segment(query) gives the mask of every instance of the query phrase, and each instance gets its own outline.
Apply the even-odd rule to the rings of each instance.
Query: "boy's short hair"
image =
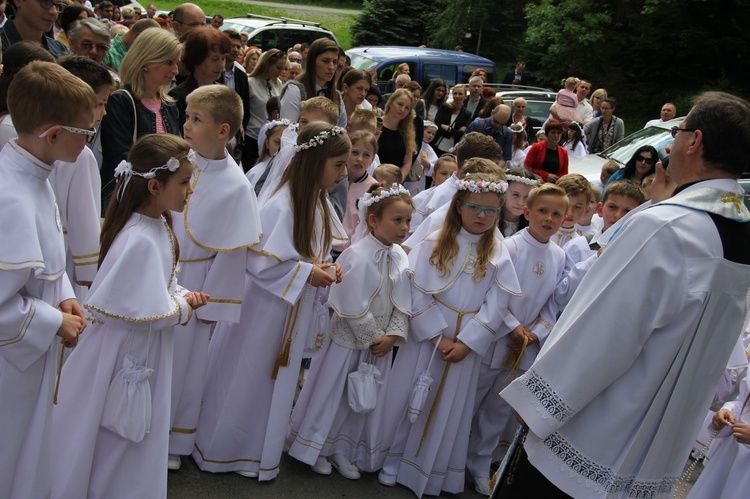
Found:
[[[373,150],[374,154],[377,154],[378,150],[378,140],[373,133],[367,130],[359,130],[349,135],[350,140],[353,146],[357,142],[363,142],[369,145]]]
[[[280,100],[278,96],[274,96],[269,98],[266,104],[266,110],[269,117],[275,112],[276,113],[280,112]]]
[[[620,163],[614,160],[607,160],[602,166],[601,171],[606,173],[610,176],[617,172],[621,167]]]
[[[375,168],[373,176],[382,184],[390,185],[394,182],[389,182],[389,180],[394,181],[399,184],[401,183],[400,179],[402,179],[402,172],[400,168],[393,164],[382,164]],[[387,179],[381,180],[383,177],[387,177]]]
[[[37,132],[40,127],[47,125],[61,125],[74,126],[85,111],[97,109],[98,104],[95,93],[91,87],[80,79],[55,63],[35,61],[30,63],[17,74],[10,86],[8,93],[9,112],[17,132],[29,134]]]
[[[618,195],[629,198],[637,202],[638,206],[646,201],[646,194],[642,187],[631,180],[625,179],[620,180],[616,180],[609,184],[605,190],[602,202],[606,202],[611,195]]]
[[[497,162],[503,159],[503,152],[500,146],[492,137],[476,132],[472,132],[465,135],[463,139],[455,148],[456,157],[459,170],[463,170],[463,165],[466,160],[470,158],[482,158]]]
[[[377,130],[377,115],[372,111],[361,109],[356,109],[351,116],[348,123],[350,128],[356,128],[359,130],[366,130],[374,134]]]
[[[338,125],[339,109],[331,100],[326,97],[321,96],[317,96],[306,100],[301,105],[301,112],[313,112],[317,111],[324,114],[328,123],[333,126]]]
[[[590,184],[583,175],[579,174],[571,173],[560,177],[556,183],[556,185],[563,189],[568,196],[575,196],[583,194],[590,200],[591,193],[590,188]]]
[[[545,183],[537,186],[531,189],[527,198],[526,205],[529,209],[531,209],[538,197],[546,195],[560,197],[565,199],[567,204],[570,204],[565,190],[558,185],[559,184]]]
[[[405,84],[403,88],[410,91],[411,92],[413,92],[417,90],[422,91],[422,87],[417,81],[411,80]]]
[[[79,77],[93,88],[94,92],[98,92],[102,86],[106,86],[113,87],[114,81],[108,69],[103,65],[92,60],[87,57],[75,55],[71,55],[58,59],[58,64],[75,76]]]
[[[461,168],[459,178],[462,179],[469,175],[480,173],[485,174],[500,174],[503,170],[495,163],[491,160],[485,158],[475,157],[467,159]]]
[[[598,201],[601,197],[601,192],[599,188],[592,184],[590,184],[590,196],[589,200],[590,202],[594,201]]]
[[[235,136],[242,125],[243,111],[241,98],[236,91],[225,85],[213,84],[199,87],[188,95],[186,99],[187,105],[197,105],[203,107],[217,124],[228,124],[230,128],[229,139]]]

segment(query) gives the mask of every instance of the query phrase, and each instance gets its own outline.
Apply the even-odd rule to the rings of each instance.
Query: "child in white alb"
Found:
[[[385,444],[380,451],[384,462],[378,480],[385,485],[403,484],[417,495],[439,495],[443,492],[458,494],[464,489],[467,448],[481,359],[498,337],[510,296],[520,294],[520,288],[508,254],[497,234],[496,225],[507,184],[502,173],[474,175],[457,183],[459,189],[450,204],[451,209],[440,232],[432,233],[409,253],[409,266],[412,273],[412,315],[409,343],[399,349],[387,388],[386,404],[388,411],[383,427]],[[425,394],[422,388],[426,377],[432,378],[432,389]],[[424,394],[422,401],[412,396],[413,392]]]
[[[477,492],[488,496],[490,492],[490,468],[498,444],[505,448],[512,439],[518,426],[513,409],[498,395],[499,389],[529,369],[556,320],[557,311],[552,298],[556,285],[563,276],[565,267],[565,252],[549,240],[557,231],[566,213],[568,201],[565,191],[553,184],[547,183],[531,189],[523,212],[529,226],[504,241],[517,275],[523,296],[510,298],[502,333],[509,333],[508,339],[501,339],[492,346],[482,360],[477,390],[467,464]]]
[[[314,472],[326,475],[331,473],[331,464],[347,479],[358,479],[360,470],[370,472],[377,471],[375,456],[383,444],[381,429],[386,409],[384,387],[371,394],[370,402],[376,402],[371,412],[352,408],[352,394],[347,398],[347,390],[354,390],[348,377],[359,370],[376,371],[373,377],[378,384],[387,383],[393,359],[392,346],[405,343],[408,326],[408,316],[411,312],[411,291],[407,270],[408,264],[406,255],[399,245],[407,234],[413,206],[408,190],[395,184],[390,188],[377,187],[360,199],[360,211],[368,227],[366,235],[343,252],[337,261],[341,265],[345,280],[332,286],[328,303],[334,312],[331,327],[331,340],[312,364],[311,369],[290,419],[291,427],[287,442],[291,456],[312,466]]]

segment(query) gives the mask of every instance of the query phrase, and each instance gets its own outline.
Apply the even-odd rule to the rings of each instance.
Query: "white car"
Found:
[[[580,173],[591,182],[599,181],[602,165],[609,160],[615,160],[623,166],[629,161],[637,149],[645,145],[652,145],[657,151],[661,159],[668,155],[666,148],[672,144],[674,139],[671,135],[670,129],[683,121],[685,117],[679,117],[664,123],[645,128],[634,133],[599,153],[591,154],[576,158],[569,158],[569,173]]]

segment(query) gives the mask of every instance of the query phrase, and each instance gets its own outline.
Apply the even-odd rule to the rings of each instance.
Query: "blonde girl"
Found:
[[[173,346],[173,327],[189,321],[195,308],[205,304],[208,296],[202,293],[190,293],[177,285],[175,268],[179,257],[179,249],[171,227],[171,211],[181,212],[191,192],[190,180],[194,167],[189,146],[182,138],[164,134],[145,135],[135,143],[126,161],[121,162],[115,173],[118,181],[108,207],[102,229],[99,268],[84,306],[91,319],[89,328],[65,364],[60,379],[58,403],[54,413],[53,454],[67,466],[55,469],[53,477],[53,497],[165,497],[167,490],[167,454],[170,419]],[[127,397],[129,392],[140,394],[140,398]]]
[[[376,187],[358,201],[362,216],[368,227],[366,235],[342,253],[338,260],[346,277],[343,282],[332,287],[328,304],[334,311],[331,327],[331,340],[320,355],[313,360],[311,370],[290,419],[291,427],[287,442],[291,456],[312,466],[314,472],[325,475],[330,474],[332,465],[344,478],[359,479],[361,471],[373,472],[379,469],[376,455],[382,444],[381,427],[386,409],[384,388],[379,390],[374,410],[366,413],[356,412],[350,405],[347,395],[347,377],[364,363],[375,367],[380,382],[387,383],[393,358],[392,347],[406,341],[411,301],[406,255],[399,245],[408,234],[413,205],[409,192],[402,186],[395,184],[389,187]]]
[[[480,174],[458,181],[458,188],[442,228],[415,246],[409,255],[409,271],[412,275],[412,318],[410,324],[410,341],[399,350],[387,388],[386,405],[388,409],[383,428],[385,445],[380,456],[385,461],[378,480],[385,485],[403,484],[418,496],[462,493],[464,486],[468,439],[481,359],[495,339],[511,294],[520,294],[520,287],[508,255],[501,242],[496,226],[507,185],[504,175]],[[424,404],[416,404],[410,395],[416,382],[428,373],[433,382]]]
[[[407,177],[417,148],[414,126],[415,113],[413,95],[407,89],[397,89],[386,102],[382,129],[379,139],[379,157],[382,164],[394,164],[401,169],[401,182]]]
[[[236,324],[219,323],[212,338],[204,397],[193,456],[200,469],[211,472],[236,472],[246,477],[267,481],[277,477],[304,348],[311,333],[310,344],[323,346],[325,339],[316,326],[321,316],[328,317],[321,304],[320,290],[342,280],[341,268],[330,263],[330,252],[333,241],[347,241],[346,235],[329,202],[327,192],[344,178],[351,145],[344,129],[320,122],[311,122],[300,131],[292,160],[283,175],[279,187],[261,208],[261,223],[264,230],[259,246],[251,249],[247,262],[247,280],[240,322]]]

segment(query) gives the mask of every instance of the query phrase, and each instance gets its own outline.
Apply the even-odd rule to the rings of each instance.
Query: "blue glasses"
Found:
[[[466,207],[468,212],[472,215],[477,216],[483,213],[489,217],[495,217],[499,215],[501,208],[499,207],[490,207],[464,202],[461,203]]]

